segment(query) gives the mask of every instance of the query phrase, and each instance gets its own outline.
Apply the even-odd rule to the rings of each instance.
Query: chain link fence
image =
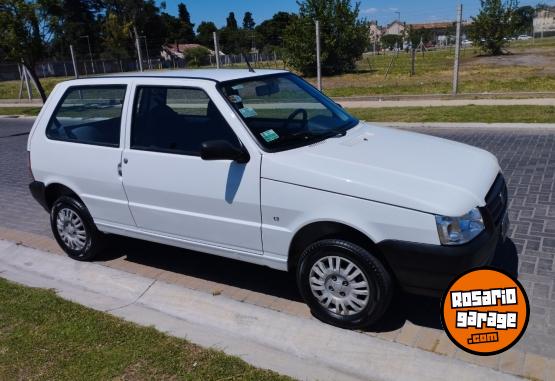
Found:
[[[75,60],[78,76],[86,76],[139,71],[140,67],[138,59],[92,59],[80,58]],[[220,55],[220,66],[230,68],[247,67],[245,56],[254,68],[285,68],[281,55],[277,52],[270,53],[249,53],[244,55]],[[214,55],[210,55],[206,60],[204,65],[195,65],[188,63],[186,59],[171,58],[167,59],[160,57],[143,59],[142,66],[144,70],[190,69],[206,67],[216,67],[216,61]],[[39,78],[58,77],[76,77],[74,63],[70,60],[46,60],[37,64],[35,70]],[[22,79],[18,63],[2,63],[0,67],[0,81],[11,81]]]

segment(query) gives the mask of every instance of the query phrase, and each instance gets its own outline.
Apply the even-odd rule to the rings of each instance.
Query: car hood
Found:
[[[463,144],[427,135],[360,123],[357,127],[351,129],[345,137],[332,138],[325,141],[297,149],[263,155],[261,178],[303,186],[430,213],[448,216],[462,216],[475,206],[484,206],[486,195],[500,170],[497,159],[487,151]]]

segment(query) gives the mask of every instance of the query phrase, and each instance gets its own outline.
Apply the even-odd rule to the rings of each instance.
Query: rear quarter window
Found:
[[[67,141],[78,143],[118,147],[120,140],[121,114],[127,85],[98,85],[70,87],[60,101],[50,119],[45,133],[49,139]]]

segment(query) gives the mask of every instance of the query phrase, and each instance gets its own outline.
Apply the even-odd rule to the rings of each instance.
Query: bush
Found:
[[[359,13],[359,3],[352,7],[349,0],[305,0],[299,3],[299,17],[293,19],[287,28],[284,37],[288,64],[305,75],[313,76],[316,72],[315,19],[320,21],[321,60],[322,72],[328,75],[339,74],[354,70],[356,61],[361,57],[368,43],[369,33],[367,23],[358,19]]]
[[[186,50],[184,54],[185,56],[186,63],[188,66],[197,67],[209,64],[210,50],[204,47],[199,46]]]
[[[403,47],[403,37],[399,35],[392,35],[388,34],[383,36],[380,41],[381,45],[384,49],[391,49],[391,50],[397,47],[397,48],[402,49]]]

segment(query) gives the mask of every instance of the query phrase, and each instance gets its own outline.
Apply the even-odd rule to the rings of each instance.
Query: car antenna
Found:
[[[252,67],[245,53],[243,51],[242,53],[243,57],[245,60],[249,70],[249,72],[255,73],[255,71]]]

